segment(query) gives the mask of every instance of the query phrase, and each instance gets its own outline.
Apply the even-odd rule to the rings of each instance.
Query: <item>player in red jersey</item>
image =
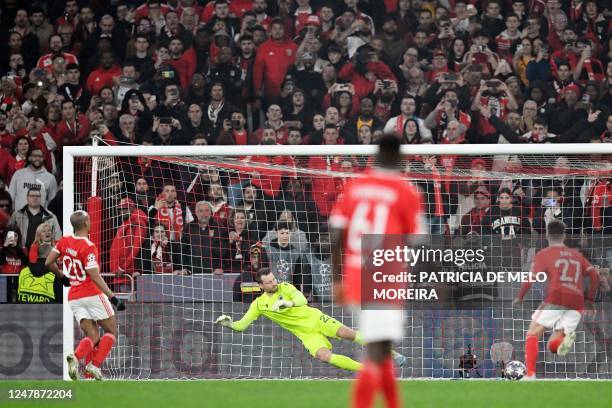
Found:
[[[405,181],[400,174],[400,141],[394,136],[385,136],[380,140],[375,169],[366,172],[365,177],[356,179],[346,185],[341,198],[336,204],[331,213],[329,222],[332,229],[332,253],[334,292],[337,301],[359,307],[361,300],[361,238],[363,234],[417,234],[424,233],[422,201],[421,195],[415,187]],[[386,308],[386,310],[362,310],[360,314],[360,324],[367,350],[366,360],[353,390],[353,406],[358,408],[371,406],[376,392],[381,388],[388,408],[400,407],[399,397],[393,370],[392,355],[401,366],[404,357],[392,351],[391,342],[395,340],[401,340],[403,333],[403,314],[401,308]]]
[[[536,254],[531,269],[531,273],[545,272],[547,276],[547,290],[545,298],[536,311],[532,314],[532,321],[526,335],[525,360],[527,371],[526,380],[535,379],[536,365],[538,350],[538,341],[546,329],[553,329],[553,333],[548,342],[548,347],[551,352],[563,356],[569,353],[576,337],[575,330],[579,323],[586,305],[590,310],[599,284],[599,276],[597,271],[583,255],[578,250],[564,246],[565,232],[566,225],[560,220],[553,220],[547,224],[547,238],[549,246]],[[525,282],[522,286],[517,298],[513,300],[514,305],[520,303],[533,283]],[[583,285],[583,276],[588,276],[590,280],[589,292],[585,303]]]
[[[99,257],[97,248],[88,238],[91,223],[88,214],[83,211],[77,211],[71,215],[70,219],[75,235],[61,238],[56,244],[53,250],[46,260],[45,265],[59,277],[65,286],[70,286],[68,301],[74,315],[86,337],[82,339],[74,352],[66,357],[68,365],[70,378],[78,381],[78,372],[79,360],[93,352],[93,360],[86,365],[85,372],[98,380],[103,379],[100,367],[116,341],[117,331],[117,323],[111,303],[119,310],[125,310],[125,304],[118,299],[108,287],[100,275],[98,261]],[[98,325],[104,329],[104,335],[100,338]],[[58,258],[65,274],[59,270],[57,263]]]

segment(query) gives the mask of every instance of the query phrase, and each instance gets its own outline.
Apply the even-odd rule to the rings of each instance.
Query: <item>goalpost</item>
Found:
[[[308,294],[313,305],[353,328],[356,323],[350,311],[333,303],[330,293],[329,249],[325,246],[326,217],[347,179],[361,176],[361,171],[373,163],[376,146],[95,146],[63,147],[64,235],[72,233],[69,217],[75,209],[87,209],[92,196],[101,219],[94,231],[100,242],[102,272],[113,290],[128,301],[126,312],[118,312],[119,338],[103,368],[106,377],[120,379],[234,378],[351,378],[351,374],[315,361],[293,336],[262,317],[242,334],[212,324],[221,313],[238,319],[246,312],[257,286],[248,281],[251,254],[266,253],[270,266],[282,280],[292,281]],[[606,179],[612,179],[612,144],[505,145],[403,145],[405,178],[419,185],[426,196],[428,217],[433,232],[449,240],[479,232],[477,200],[488,195],[493,206],[501,188],[508,187],[523,216],[530,219],[540,232],[551,217],[572,219],[572,230],[588,247],[592,263],[604,266],[612,257],[605,235],[607,226],[612,229],[612,214],[606,213],[607,199],[596,195],[606,191]],[[406,319],[404,339],[396,348],[409,358],[399,375],[404,378],[458,378],[459,361],[469,344],[478,360],[479,372],[486,378],[496,377],[496,365],[489,351],[494,343],[506,342],[515,348],[512,359],[523,360],[524,336],[535,304],[542,298],[542,287],[531,288],[530,302],[513,309],[510,303],[520,285],[499,287],[493,307],[452,310],[413,310]],[[542,378],[586,378],[611,379],[612,361],[610,346],[612,315],[609,302],[602,297],[596,305],[598,314],[580,323],[574,352],[563,358],[550,354],[541,343],[537,375]],[[122,220],[118,208],[121,198],[128,196],[148,218],[147,235],[135,260],[138,274],[123,281],[109,273],[110,247]],[[82,336],[66,301],[65,288],[63,312],[63,356],[73,351],[75,341]],[[197,203],[224,194],[228,205],[214,205],[215,227],[197,227]],[[229,219],[251,194],[250,185],[258,198],[246,206],[247,230],[232,241],[230,235],[236,228]],[[274,226],[292,216],[291,250],[285,253],[274,240]],[[159,205],[160,194],[167,183],[176,187],[179,212],[169,213]],[[361,350],[351,343],[332,340],[335,351],[359,357]],[[514,264],[526,269],[536,249],[523,248]],[[143,178],[151,192],[138,194]],[[68,379],[65,361],[63,378]],[[167,244],[158,238],[166,234]],[[221,268],[224,274],[212,273]]]

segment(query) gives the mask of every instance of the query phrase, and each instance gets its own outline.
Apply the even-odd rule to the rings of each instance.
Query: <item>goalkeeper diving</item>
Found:
[[[343,355],[332,353],[332,345],[328,338],[349,340],[364,346],[363,338],[360,332],[350,329],[337,320],[325,314],[320,310],[307,305],[308,301],[298,289],[289,283],[278,283],[272,272],[267,268],[258,269],[256,279],[263,293],[252,302],[246,314],[239,320],[234,323],[230,316],[224,315],[217,318],[215,322],[236,331],[242,332],[253,322],[263,315],[291,333],[300,339],[304,346],[313,357],[339,368],[352,371],[358,371],[363,367],[361,363]],[[394,361],[401,367],[407,358],[394,351]]]

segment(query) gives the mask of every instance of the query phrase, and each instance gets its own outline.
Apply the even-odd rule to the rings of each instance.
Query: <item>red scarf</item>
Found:
[[[396,135],[401,136],[403,135],[404,129],[404,124],[405,120],[403,114],[401,114],[397,117],[396,126]]]
[[[153,266],[153,271],[156,273],[173,273],[173,266],[171,262],[171,258],[170,254],[168,250],[169,246],[169,242],[166,242],[154,240],[151,244],[151,258]]]
[[[176,241],[180,240],[183,228],[184,221],[183,216],[183,212],[180,204],[176,199],[173,207],[163,208],[159,209],[156,216],[156,221],[165,226],[168,233],[171,241]]]
[[[604,179],[605,180],[599,180],[591,189],[588,197],[587,210],[590,214],[592,218],[592,223],[594,230],[601,231],[603,226],[602,217],[602,209],[608,207],[610,204],[610,199],[612,196],[612,185],[609,181]]]
[[[439,217],[444,215],[444,210],[441,191],[442,183],[441,185],[442,180],[439,172],[435,165],[431,168],[432,174],[434,193],[434,199],[435,207],[434,211],[435,213],[434,215]]]

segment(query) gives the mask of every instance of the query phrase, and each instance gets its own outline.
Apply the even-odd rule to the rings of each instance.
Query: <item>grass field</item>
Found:
[[[103,407],[108,408],[131,407],[164,408],[180,407],[217,408],[279,408],[283,407],[300,408],[324,408],[347,407],[349,391],[352,383],[348,381],[227,381],[128,381],[84,382],[72,383],[55,381],[19,382],[9,381],[0,383],[0,407],[81,407],[88,408]],[[611,407],[612,382],[574,381],[544,381],[530,382],[486,381],[405,381],[401,382],[401,391],[405,407],[443,408],[478,407],[544,408],[562,406],[584,408]],[[14,401],[8,399],[8,389],[37,389],[72,388],[73,397],[71,401],[61,400],[46,402],[31,400]]]

